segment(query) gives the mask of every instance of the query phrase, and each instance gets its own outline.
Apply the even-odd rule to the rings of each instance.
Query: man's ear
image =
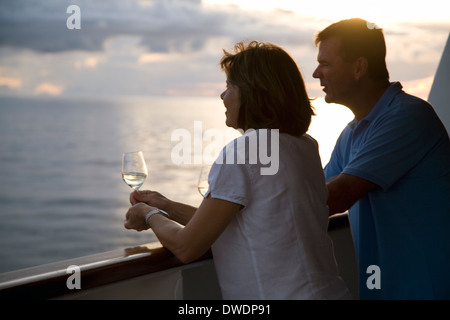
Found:
[[[359,80],[367,74],[368,68],[368,62],[367,58],[363,57],[358,57],[353,63],[353,72],[355,80]]]

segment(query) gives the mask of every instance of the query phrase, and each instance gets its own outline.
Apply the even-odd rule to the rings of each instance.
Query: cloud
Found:
[[[20,48],[26,48],[41,52],[58,52],[72,50],[101,51],[106,40],[112,37],[123,35],[138,36],[141,40],[141,45],[152,52],[189,52],[199,50],[204,47],[209,38],[225,36],[237,39],[243,37],[276,39],[280,42],[292,41],[296,43],[311,40],[311,33],[303,31],[297,27],[282,22],[293,13],[279,10],[275,13],[255,13],[239,10],[235,7],[203,7],[200,0],[163,0],[149,1],[127,0],[115,1],[95,0],[80,0],[76,2],[81,11],[81,30],[69,30],[66,25],[66,20],[72,15],[65,12],[68,4],[59,0],[35,1],[17,0],[9,2],[1,2],[0,7],[0,46],[10,46]]]
[[[38,95],[42,94],[47,95],[56,96],[60,95],[63,91],[63,88],[60,86],[52,83],[46,82],[38,85],[34,90],[34,94]]]
[[[78,37],[73,33],[68,32],[65,22],[67,17],[65,3],[52,0],[44,2],[17,0],[19,1],[3,2],[0,5],[0,45],[21,48],[27,48],[38,51],[44,52],[61,51],[73,48],[88,48],[86,41]],[[98,46],[98,42],[89,41]]]
[[[12,69],[8,67],[4,67],[0,66],[0,92],[9,92],[12,90],[16,90],[22,88],[23,84],[22,79],[16,75],[15,75],[13,70]]]
[[[8,77],[0,76],[0,87],[4,86],[9,88],[12,89],[16,89],[21,87],[22,85],[22,81],[18,78]]]
[[[75,68],[79,69],[83,68],[94,69],[99,65],[101,59],[97,57],[93,56],[89,56],[75,62]]]
[[[432,86],[434,78],[434,76],[429,76],[429,77],[402,82],[403,88],[406,92],[414,92],[415,95],[425,100],[427,100],[429,95],[430,90]]]
[[[243,40],[257,40],[275,43],[284,47],[298,63],[306,82],[311,97],[323,95],[317,81],[311,75],[316,65],[317,50],[313,42],[314,34],[334,21],[318,17],[307,17],[287,10],[255,11],[244,10],[232,5],[205,5],[199,0],[78,0],[68,1],[54,0],[38,1],[16,0],[0,2],[0,68],[7,68],[8,73],[0,73],[0,94],[34,95],[38,93],[79,96],[84,95],[217,95],[221,93],[224,76],[218,65],[222,52],[222,48],[229,49],[237,42]],[[449,23],[402,23],[381,25],[385,31],[388,48],[388,65],[392,80],[406,81],[425,78],[434,74],[448,33]],[[71,14],[66,13],[67,7],[72,4],[79,5],[81,12],[81,30],[69,30],[65,23]]]
[[[230,48],[238,41],[256,39],[289,46],[299,52],[299,47],[307,47],[311,53],[315,51],[312,40],[315,28],[304,20],[298,19],[289,11],[258,12],[241,10],[234,6],[203,6],[201,0],[163,0],[147,1],[131,0],[107,1],[74,0],[69,4],[79,5],[81,13],[81,30],[69,30],[65,22],[71,15],[66,12],[69,3],[57,0],[33,1],[16,0],[9,2],[0,2],[0,65],[13,66],[18,75],[26,80],[26,86],[22,87],[20,93],[34,94],[41,83],[64,84],[64,90],[59,93],[76,95],[85,94],[116,94],[141,95],[204,94],[213,95],[221,92],[218,83],[223,82],[223,75],[217,67],[223,48]]]

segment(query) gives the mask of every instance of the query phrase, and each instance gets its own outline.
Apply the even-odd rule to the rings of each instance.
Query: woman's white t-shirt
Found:
[[[317,142],[308,135],[296,137],[273,130],[260,129],[247,132],[226,146],[212,167],[209,176],[209,189],[206,196],[241,204],[242,208],[212,246],[213,257],[222,294],[224,299],[336,299],[351,298],[345,284],[338,274],[331,240],[327,233],[328,223],[327,192],[323,170],[319,156]]]

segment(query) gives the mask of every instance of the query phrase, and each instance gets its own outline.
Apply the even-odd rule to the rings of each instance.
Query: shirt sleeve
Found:
[[[239,204],[243,206],[247,206],[249,197],[250,187],[250,179],[247,164],[242,164],[219,162],[216,161],[212,166],[208,178],[209,188],[205,196],[206,198],[209,194],[213,198],[220,199]],[[224,152],[226,152],[225,148],[219,157],[223,157]]]
[[[414,106],[406,105],[416,110],[409,112],[397,112],[396,114],[387,116],[376,124],[374,124],[368,133],[370,136],[360,145],[358,150],[352,159],[343,170],[343,173],[352,174],[371,181],[386,190],[401,178],[419,162],[435,144],[438,125],[436,125],[432,112],[427,112],[428,105],[424,106]]]

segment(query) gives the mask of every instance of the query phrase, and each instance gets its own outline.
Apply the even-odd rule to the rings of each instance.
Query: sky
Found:
[[[304,77],[309,95],[314,98],[324,96],[318,81],[311,76],[316,66],[317,49],[314,45],[314,35],[330,24],[342,19],[360,17],[375,23],[384,30],[388,49],[387,62],[392,81],[401,81],[407,91],[426,98],[450,30],[450,12],[442,0],[350,1],[254,0],[229,1],[203,0],[50,0],[41,1],[16,0],[0,2],[0,96],[41,97],[184,96],[218,96],[224,88],[225,77],[218,64],[224,49],[231,49],[236,42],[244,40],[256,40],[275,43],[286,49],[296,61]],[[69,29],[66,23],[73,13],[66,10],[71,4],[80,7],[80,29]]]

